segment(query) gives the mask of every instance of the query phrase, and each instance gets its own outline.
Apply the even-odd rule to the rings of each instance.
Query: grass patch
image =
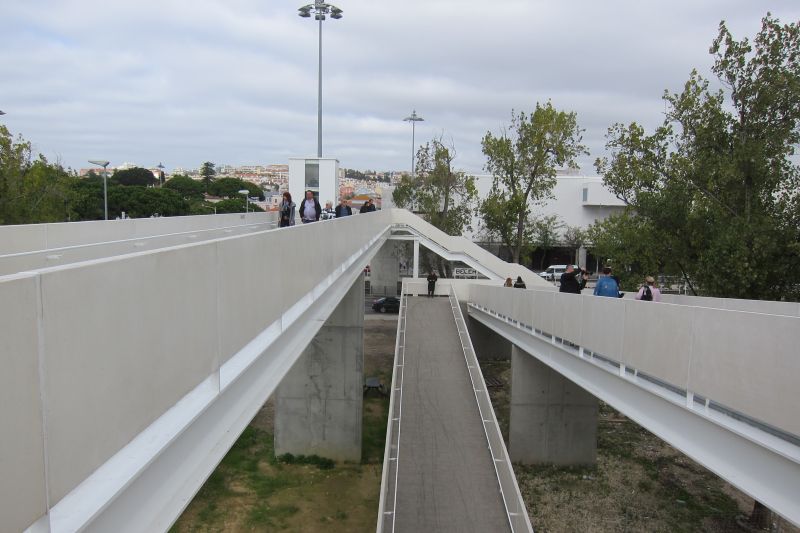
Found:
[[[278,462],[288,464],[304,464],[317,466],[318,469],[323,470],[329,470],[335,468],[335,462],[331,459],[321,457],[315,454],[306,456],[307,455],[294,455],[290,453],[282,454],[276,458]]]
[[[383,462],[385,447],[385,442],[388,419],[389,401],[389,397],[364,397],[362,428],[362,451],[361,464],[375,464]]]
[[[266,503],[261,503],[250,509],[246,521],[249,526],[262,528],[265,526],[269,526],[285,528],[287,526],[286,519],[296,514],[300,509],[293,505],[281,505],[271,506]]]

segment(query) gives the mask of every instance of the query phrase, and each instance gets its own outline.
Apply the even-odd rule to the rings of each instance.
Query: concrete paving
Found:
[[[445,298],[412,297],[408,300],[401,427],[400,432],[395,532],[468,532],[494,532],[511,531],[460,343],[449,300]]]

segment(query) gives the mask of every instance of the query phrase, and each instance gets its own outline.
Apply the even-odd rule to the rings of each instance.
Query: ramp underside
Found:
[[[509,524],[467,368],[448,298],[413,297],[408,299],[402,404],[402,416],[399,447],[395,532],[436,531],[510,531]]]

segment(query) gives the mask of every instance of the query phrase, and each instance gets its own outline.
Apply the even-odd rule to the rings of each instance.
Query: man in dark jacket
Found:
[[[322,209],[320,203],[315,197],[312,190],[306,191],[306,196],[300,205],[300,213],[303,223],[315,222],[319,220],[321,215]]]
[[[438,277],[435,272],[429,272],[427,277],[428,287],[427,285],[428,291],[428,297],[433,297],[435,292],[435,287]]]
[[[568,265],[565,272],[561,275],[559,292],[578,294],[580,294],[582,289],[584,288],[588,279],[588,274],[582,269],[575,270],[574,265]],[[577,279],[580,274],[580,281]]]
[[[336,218],[339,218],[352,215],[352,210],[348,203],[346,199],[342,198],[339,205],[335,209],[335,214]]]

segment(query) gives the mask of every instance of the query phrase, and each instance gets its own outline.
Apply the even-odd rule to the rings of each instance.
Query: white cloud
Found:
[[[324,151],[354,168],[406,169],[410,156],[410,127],[401,121],[414,107],[426,120],[417,127],[418,142],[443,134],[457,145],[459,164],[476,173],[483,167],[480,137],[507,124],[511,108],[530,111],[536,102],[551,99],[558,108],[576,111],[592,155],[581,160],[589,173],[593,159],[602,154],[605,130],[614,122],[637,121],[651,127],[661,119],[663,89],[679,90],[693,67],[707,74],[711,59],[706,51],[723,18],[737,38],[754,35],[767,8],[784,21],[798,20],[800,6],[790,0],[756,3],[745,0],[676,1],[667,4],[632,0],[553,2],[540,1],[410,0],[395,4],[363,0],[340,0],[344,19],[324,22]],[[290,156],[316,153],[316,24],[295,15],[300,2],[241,0],[145,0],[133,3],[95,0],[33,0],[4,6],[4,30],[0,36],[0,108],[8,113],[2,122],[32,141],[44,153],[76,168],[92,157],[194,168],[206,160],[229,163],[283,162]]]

